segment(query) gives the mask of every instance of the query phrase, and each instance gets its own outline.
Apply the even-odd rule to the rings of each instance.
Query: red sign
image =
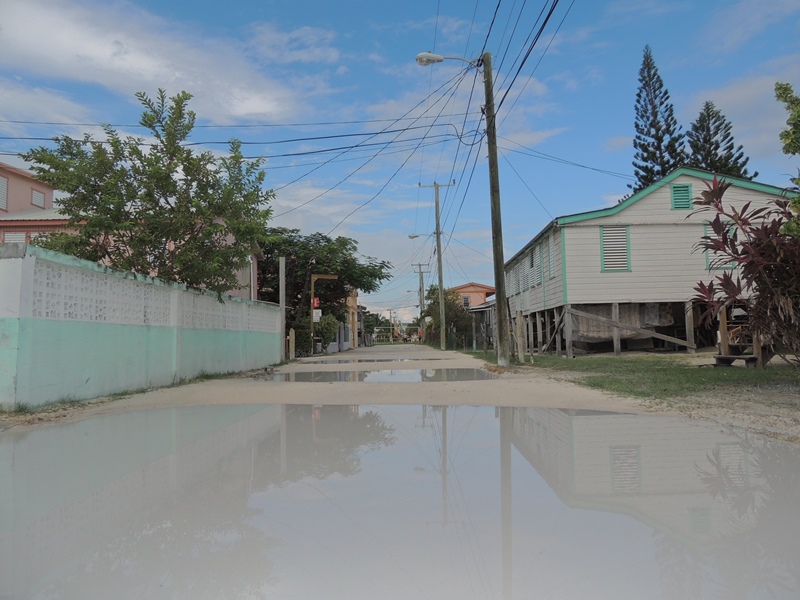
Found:
[[[312,301],[312,304],[313,308],[318,308],[319,306],[319,299],[318,297],[314,297]]]

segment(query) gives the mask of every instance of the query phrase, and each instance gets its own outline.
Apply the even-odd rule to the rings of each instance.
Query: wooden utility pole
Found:
[[[490,187],[491,220],[497,325],[496,337],[497,343],[497,365],[506,367],[510,365],[509,321],[506,296],[504,258],[502,231],[499,178],[499,171],[497,151],[495,107],[494,103],[491,54],[486,51],[482,57],[485,91],[485,107]]]
[[[440,350],[446,350],[445,311],[445,296],[443,284],[443,271],[442,260],[441,237],[440,214],[439,191],[440,187],[449,187],[455,185],[455,179],[449,184],[439,184],[435,182],[432,186],[423,186],[420,182],[419,187],[424,188],[434,187],[435,191],[435,210],[437,255],[440,316]]]

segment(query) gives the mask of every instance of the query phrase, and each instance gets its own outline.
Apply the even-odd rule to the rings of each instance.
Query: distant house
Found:
[[[0,162],[0,243],[29,243],[40,235],[62,230],[68,219],[53,208],[54,189],[47,185],[36,180],[30,172]]]
[[[458,294],[462,305],[465,309],[485,303],[488,296],[494,295],[495,291],[494,287],[477,283],[472,282],[448,289],[448,291]]]
[[[677,346],[714,345],[716,332],[697,327],[699,308],[692,303],[696,282],[713,278],[707,253],[695,250],[695,245],[708,231],[709,214],[693,214],[693,202],[714,178],[712,173],[682,167],[613,207],[555,218],[505,264],[506,290],[515,331],[529,351],[543,351],[553,340],[560,347],[561,338],[577,347],[608,344],[613,338],[615,349],[653,347],[653,336],[660,340],[678,340]],[[726,177],[732,185],[724,195],[727,202],[739,206],[747,202],[762,206],[785,194],[780,187]],[[632,327],[627,329],[612,326],[609,320]],[[561,334],[554,333],[565,323]]]

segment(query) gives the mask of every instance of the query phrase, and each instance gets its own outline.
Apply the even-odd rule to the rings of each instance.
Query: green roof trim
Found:
[[[640,191],[613,207],[560,217],[554,221],[560,226],[592,219],[614,215],[683,175],[687,175],[711,182],[715,176],[712,172],[683,167],[676,170],[657,182]],[[782,197],[788,197],[787,189],[728,176],[718,176],[718,179],[727,181],[738,187],[748,189]]]

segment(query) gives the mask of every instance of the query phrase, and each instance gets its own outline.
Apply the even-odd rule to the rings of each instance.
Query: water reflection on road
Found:
[[[441,369],[396,369],[324,371],[314,371],[278,373],[263,377],[274,381],[295,382],[355,382],[378,383],[404,383],[490,380],[499,378],[496,375],[482,369],[471,368],[445,368]]]
[[[133,412],[0,435],[0,598],[466,598],[797,598],[800,572],[800,453],[797,446],[723,431],[718,427],[667,417],[550,409],[406,406],[206,406]]]

